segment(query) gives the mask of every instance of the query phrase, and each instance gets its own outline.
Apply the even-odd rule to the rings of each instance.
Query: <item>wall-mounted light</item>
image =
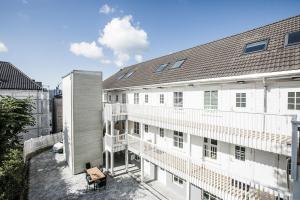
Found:
[[[163,87],[156,87],[159,89],[163,89]]]
[[[189,87],[193,87],[195,85],[193,84],[188,84]]]
[[[245,84],[245,81],[239,80],[241,81],[237,81],[238,84]]]
[[[292,80],[300,80],[300,77],[292,77]]]

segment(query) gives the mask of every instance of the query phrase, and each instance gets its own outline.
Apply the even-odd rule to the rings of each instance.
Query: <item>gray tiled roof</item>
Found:
[[[285,35],[290,32],[300,31],[300,15],[286,19],[258,28],[225,38],[205,44],[154,59],[124,68],[104,81],[104,89],[118,88],[136,86],[148,85],[173,82],[232,76],[243,75],[258,73],[273,72],[300,69],[300,45],[295,45],[284,48]],[[269,39],[267,50],[265,51],[249,54],[243,54],[244,45],[251,42],[259,41],[263,39]],[[181,68],[175,69],[170,69],[170,65],[163,71],[159,73],[155,73],[155,69],[161,64],[165,63],[169,63],[173,64],[176,60],[182,58],[188,59],[183,64]],[[120,75],[133,69],[135,72],[130,78],[126,79],[116,80]]]
[[[14,66],[14,65],[10,64],[12,63],[0,61],[0,89],[9,89],[28,90],[42,90],[42,88],[25,74]]]

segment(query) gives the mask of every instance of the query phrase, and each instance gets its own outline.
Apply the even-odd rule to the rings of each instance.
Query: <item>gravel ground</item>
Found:
[[[120,175],[114,178],[108,177],[106,190],[102,189],[97,191],[91,191],[93,190],[86,191],[86,187],[85,174],[73,175],[71,173],[63,158],[63,154],[56,154],[48,150],[32,158],[30,162],[29,189],[28,200],[36,200],[75,199],[80,199],[87,200],[91,199],[128,200],[132,199],[153,200],[160,199],[151,192],[140,184],[130,176],[127,174]]]

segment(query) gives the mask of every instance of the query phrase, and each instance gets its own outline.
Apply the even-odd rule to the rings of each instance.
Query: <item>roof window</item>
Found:
[[[300,31],[296,32],[289,33],[287,34],[285,40],[285,46],[293,45],[298,44],[300,44]]]
[[[124,77],[126,79],[130,77],[134,72],[135,71],[131,71],[127,73]]]
[[[262,40],[264,41],[260,41],[246,44],[245,48],[244,49],[244,53],[250,53],[262,51],[266,50],[268,44],[268,40]]]
[[[186,59],[180,59],[182,60],[177,60],[173,65],[171,68],[173,69],[176,68],[180,68],[182,64],[183,64]]]
[[[169,63],[165,64],[162,64],[157,67],[156,72],[160,72],[164,70],[168,65]]]

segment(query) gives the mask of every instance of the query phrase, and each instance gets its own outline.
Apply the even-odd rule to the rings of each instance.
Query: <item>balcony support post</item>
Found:
[[[105,153],[105,163],[106,167],[105,165],[106,171],[109,171],[109,157],[108,150],[106,150]]]
[[[114,176],[114,143],[113,139],[114,133],[113,135],[114,129],[114,121],[111,121],[111,146],[112,144],[111,151],[111,175]]]
[[[144,182],[144,160],[143,155],[144,151],[143,153],[144,147],[143,148],[144,132],[144,124],[142,123],[140,123],[140,135],[141,139],[140,146],[140,154],[141,170],[141,182]]]
[[[111,175],[114,176],[114,153],[112,149],[111,154]]]
[[[128,128],[128,121],[126,118],[125,125],[125,138],[126,142],[125,153],[125,167],[127,173],[128,171],[128,156],[129,158],[128,153],[128,131],[129,133]]]
[[[141,166],[141,179],[140,177],[141,182],[144,182],[144,158],[142,157],[140,158]]]
[[[297,163],[298,155],[299,141],[298,132],[298,126],[300,126],[300,121],[296,121],[295,117],[292,121],[292,144],[291,167],[291,172],[292,178],[295,182],[298,178],[298,172],[297,174],[298,168]]]
[[[188,144],[187,153],[187,176],[188,174],[186,181],[186,199],[189,200],[190,200],[190,188],[191,182],[190,184],[190,179],[191,173],[190,175],[191,161],[191,134],[189,133],[187,133],[187,146]]]

